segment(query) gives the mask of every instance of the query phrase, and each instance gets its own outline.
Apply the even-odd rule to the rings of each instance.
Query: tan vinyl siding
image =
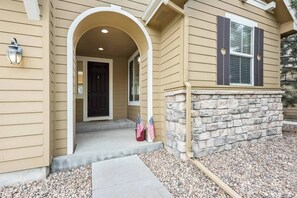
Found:
[[[54,154],[55,148],[55,136],[54,138],[55,130],[55,35],[54,26],[55,22],[54,19],[55,11],[54,4],[54,0],[50,0],[49,3],[49,44],[50,70],[49,69],[50,75],[49,79],[50,81],[50,158],[52,158]]]
[[[83,122],[83,99],[76,99],[76,122]]]
[[[0,173],[45,166],[49,166],[50,148],[48,139],[50,138],[49,125],[49,101],[48,97],[49,93],[49,51],[48,47],[49,33],[49,21],[48,19],[49,11],[47,2],[40,6],[43,15],[41,21],[28,21],[24,6],[23,1],[14,1],[8,0],[0,2],[0,100]],[[18,65],[11,65],[6,58],[7,47],[12,37],[16,38],[24,51],[22,64]]]
[[[297,117],[297,106],[293,107],[284,108],[284,118],[287,119],[295,119],[296,121]]]
[[[183,52],[182,54],[183,38],[183,18],[177,16],[172,22],[162,29],[161,33],[160,42],[160,67],[161,65],[160,73],[162,88],[163,90],[177,87],[182,85],[182,58]]]
[[[219,0],[221,1],[213,0],[209,1],[195,0],[191,0],[186,5],[186,11],[189,17],[189,41],[188,45],[189,49],[189,79],[193,87],[213,88],[217,88],[216,78],[216,50],[217,40],[216,42],[217,34],[216,35],[217,28],[216,19],[217,15],[224,16],[226,12],[241,16],[254,21],[258,23],[258,27],[264,29],[264,87],[245,87],[249,88],[279,89],[279,61],[279,52],[280,48],[279,41],[279,23],[276,21],[275,16],[269,13],[248,4],[244,4],[237,0]],[[244,87],[226,86],[222,86],[225,88],[241,89]]]
[[[127,118],[133,121],[133,122],[137,122],[137,117],[140,112],[140,107],[138,106],[128,106],[128,114]]]
[[[161,108],[154,109],[154,115],[159,115],[159,121],[158,125],[159,129],[159,133],[157,135],[159,140],[165,140],[166,131],[165,126],[165,99],[164,92],[169,89],[173,89],[177,87],[183,87],[183,30],[183,17],[177,16],[166,26],[161,30],[160,34],[159,43],[160,49],[158,54],[154,54],[157,58],[159,54],[158,62],[160,62],[160,67],[158,73],[160,79],[159,81],[161,86],[154,88],[159,91],[157,95],[159,100],[157,105]]]
[[[123,119],[127,118],[128,106],[127,108],[128,100],[128,58],[126,57],[113,57],[113,109],[113,118],[116,119]]]

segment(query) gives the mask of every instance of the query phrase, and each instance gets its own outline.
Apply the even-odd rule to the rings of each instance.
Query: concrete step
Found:
[[[94,162],[110,159],[133,155],[136,154],[145,153],[158,150],[163,148],[163,142],[156,142],[150,143],[145,141],[141,142],[137,142],[135,139],[135,135],[134,128],[127,129],[122,129],[105,131],[93,132],[81,133],[77,134],[77,146],[74,154],[55,157],[53,160],[51,167],[51,171],[54,172],[67,170],[78,167],[88,165]]]
[[[89,132],[104,131],[109,130],[120,129],[131,128],[136,127],[136,123],[130,120],[126,119],[119,119],[121,120],[102,121],[96,121],[84,122],[80,122],[76,124],[76,132],[79,133]]]

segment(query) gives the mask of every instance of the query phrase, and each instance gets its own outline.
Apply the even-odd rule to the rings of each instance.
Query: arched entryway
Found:
[[[147,67],[146,77],[147,75],[146,94],[145,92],[147,104],[146,103],[146,112],[142,112],[148,119],[153,115],[152,100],[152,70],[153,66],[152,47],[152,42],[146,29],[138,19],[131,14],[123,10],[117,6],[112,6],[110,7],[98,7],[90,9],[82,13],[74,20],[69,29],[67,37],[67,154],[72,154],[74,149],[75,141],[75,94],[74,90],[75,84],[75,80],[76,58],[76,47],[79,40],[84,33],[93,28],[99,26],[108,26],[120,29],[129,35],[133,39],[137,46],[142,60],[142,64],[147,64],[140,67]]]

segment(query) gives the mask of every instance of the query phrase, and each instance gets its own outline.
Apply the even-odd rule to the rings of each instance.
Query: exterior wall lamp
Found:
[[[22,49],[18,44],[16,39],[14,38],[11,39],[11,44],[8,46],[7,57],[11,64],[16,65],[16,64],[20,64],[20,63],[22,59],[23,50]]]

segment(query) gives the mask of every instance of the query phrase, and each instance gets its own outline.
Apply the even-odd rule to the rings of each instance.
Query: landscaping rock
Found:
[[[297,133],[293,132],[290,133],[284,132],[283,137],[270,139],[266,141],[261,139],[253,139],[250,144],[244,142],[239,146],[237,142],[232,145],[233,150],[225,151],[200,158],[199,159],[203,164],[230,186],[243,197],[264,197],[268,198],[277,197],[296,197],[297,193]],[[230,149],[230,145],[226,144],[225,149],[226,150]],[[261,136],[256,131],[255,138]],[[227,142],[232,142],[230,136]],[[257,144],[251,144],[257,142]]]
[[[91,165],[86,167],[82,167],[68,171],[54,173],[49,175],[46,179],[23,184],[15,186],[1,187],[0,190],[0,197],[7,198],[28,198],[45,197],[43,198],[50,197],[61,197],[84,198],[91,198],[92,196]]]
[[[182,161],[169,154],[165,149],[153,152],[139,155],[139,156],[155,175],[163,184],[174,197],[230,197],[206,176],[190,161]]]

